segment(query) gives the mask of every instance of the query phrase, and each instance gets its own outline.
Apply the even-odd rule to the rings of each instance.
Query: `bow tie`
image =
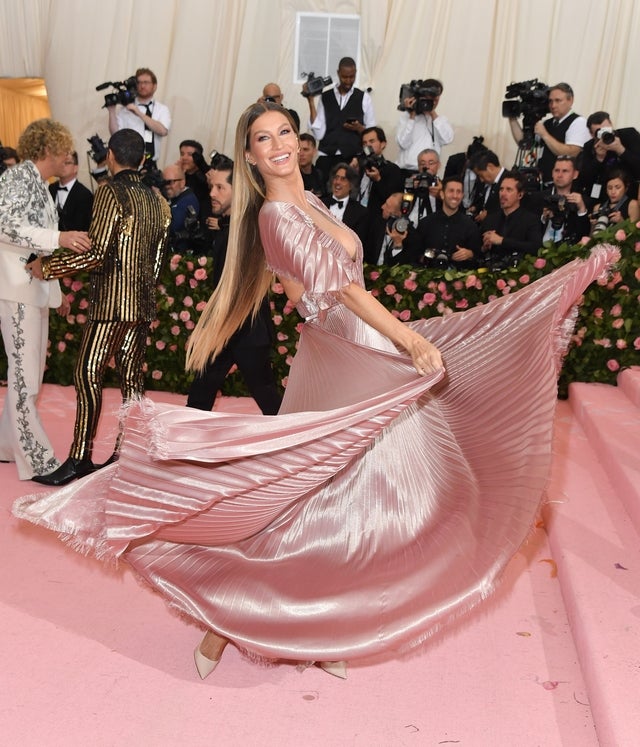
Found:
[[[345,201],[343,200],[341,201],[334,198],[332,198],[330,204],[331,206],[336,205],[340,209],[342,209]]]
[[[68,187],[64,186],[59,186],[58,189],[58,191],[68,191]]]

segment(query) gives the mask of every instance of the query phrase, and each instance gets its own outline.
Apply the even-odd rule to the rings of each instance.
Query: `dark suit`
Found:
[[[421,254],[421,245],[415,228],[410,223],[408,229],[407,236],[403,242],[402,250],[395,255],[390,251],[388,236],[386,232],[387,223],[380,215],[371,225],[367,243],[364,248],[364,261],[373,264],[378,264],[380,255],[384,247],[385,251],[381,264],[386,266],[403,265],[418,265]]]
[[[341,221],[356,233],[364,246],[369,228],[369,211],[352,198],[344,198],[347,200]],[[326,197],[321,200],[328,207],[330,208],[332,197]]]
[[[496,181],[490,186],[485,184],[479,180],[476,183],[476,196],[474,203],[477,213],[485,209],[488,214],[500,210],[500,186],[506,172],[504,168]],[[483,225],[481,230],[486,230]]]
[[[69,231],[73,230],[82,231],[88,231],[90,225],[91,219],[93,200],[93,194],[88,188],[76,180],[68,193],[66,200],[62,209],[58,211],[58,227],[60,231]],[[55,204],[58,205],[57,197],[60,186],[59,182],[55,182],[49,186],[49,190],[53,198]]]
[[[211,410],[229,372],[234,364],[238,367],[252,396],[265,415],[274,415],[278,412],[282,399],[277,387],[271,363],[271,355],[275,339],[275,331],[268,297],[265,297],[255,319],[248,318],[234,334],[221,352],[193,380],[188,395],[187,406],[207,411]],[[218,285],[225,264],[229,232],[229,220],[227,216],[219,219],[220,230],[212,232],[214,239],[211,254],[213,258],[212,278],[214,288]]]
[[[492,246],[487,253],[487,264],[490,266],[496,263],[519,262],[526,254],[537,255],[542,243],[542,226],[540,219],[522,207],[518,208],[507,216],[501,209],[488,215],[482,226],[482,231],[495,230],[497,234],[503,237],[502,244]]]

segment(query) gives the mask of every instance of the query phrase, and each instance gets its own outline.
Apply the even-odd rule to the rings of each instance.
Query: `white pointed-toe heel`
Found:
[[[201,652],[199,646],[194,649],[194,657],[196,668],[201,679],[203,680],[214,671],[220,660],[221,659],[212,660],[204,656]]]
[[[319,667],[328,673],[342,679],[347,679],[347,661],[327,661],[327,662],[318,662]]]

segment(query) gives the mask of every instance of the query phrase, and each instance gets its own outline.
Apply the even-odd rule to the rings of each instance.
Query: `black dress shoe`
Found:
[[[75,479],[83,477],[95,471],[96,467],[90,459],[79,460],[69,457],[61,466],[54,471],[44,475],[37,475],[32,477],[32,481],[45,485],[52,486],[63,486]]]

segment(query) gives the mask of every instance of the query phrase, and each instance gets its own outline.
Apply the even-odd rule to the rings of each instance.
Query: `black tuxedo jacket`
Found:
[[[370,264],[378,264],[378,260],[387,235],[386,230],[387,223],[380,214],[378,218],[372,221],[366,243],[364,246],[364,261]],[[403,242],[403,247],[401,251],[394,256],[390,262],[384,263],[388,266],[401,265],[418,265],[421,255],[421,244],[416,230],[411,223],[408,229],[407,236]]]
[[[68,194],[66,201],[62,210],[57,212],[59,216],[58,227],[59,231],[68,231],[72,230],[83,231],[88,231],[91,219],[93,200],[93,194],[88,188],[76,180]],[[49,185],[49,190],[55,203],[59,186],[58,182]]]
[[[367,209],[351,198],[348,198],[342,218],[342,222],[354,231],[358,236],[363,244],[365,243],[369,224],[369,214]],[[326,197],[321,200],[328,208],[331,203],[331,197]]]

